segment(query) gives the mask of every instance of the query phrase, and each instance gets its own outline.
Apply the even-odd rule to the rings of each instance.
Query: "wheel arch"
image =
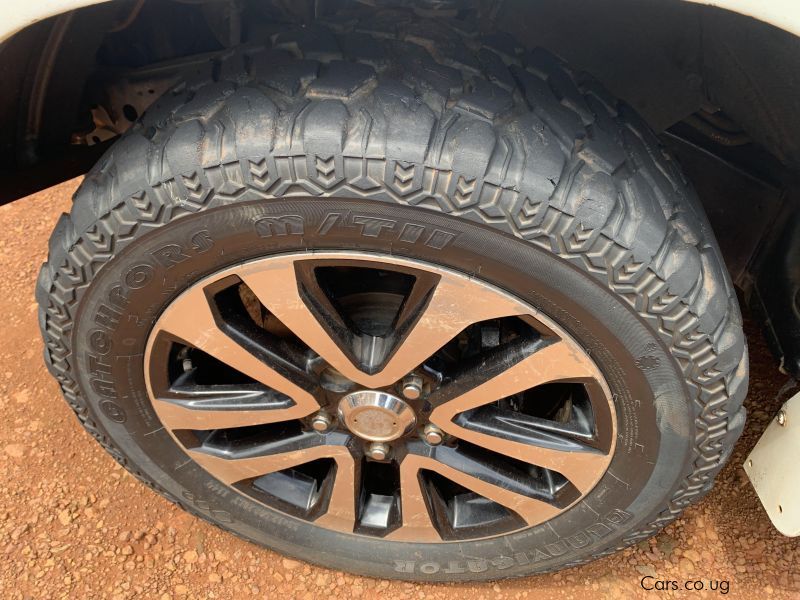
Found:
[[[122,3],[126,0],[42,0],[34,3],[10,3],[3,8],[3,19],[0,25],[0,43],[22,30],[50,17],[89,6],[110,2]],[[768,3],[757,0],[678,0],[684,2],[689,2],[716,7],[763,21],[793,34],[800,35],[800,12],[791,0],[779,0]]]

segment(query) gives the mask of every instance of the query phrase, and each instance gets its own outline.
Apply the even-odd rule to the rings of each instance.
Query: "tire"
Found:
[[[739,307],[713,234],[691,185],[642,120],[587,76],[575,74],[545,50],[527,51],[506,34],[479,35],[458,20],[420,20],[406,12],[383,11],[279,33],[269,48],[249,46],[228,52],[161,99],[109,150],[82,183],[70,214],[60,218],[37,282],[40,324],[45,343],[45,361],[82,424],[119,463],[156,491],[196,515],[255,542],[307,561],[371,576],[429,581],[487,580],[550,571],[599,558],[654,534],[708,492],[744,426],[748,365]],[[475,276],[530,303],[576,340],[600,367],[613,394],[618,433],[611,466],[585,498],[547,523],[487,539],[450,543],[395,542],[327,530],[232,493],[196,464],[179,470],[187,454],[162,430],[146,393],[142,364],[148,335],[165,307],[196,281],[242,262],[281,253],[312,250],[389,253]],[[260,218],[273,225],[259,231]]]

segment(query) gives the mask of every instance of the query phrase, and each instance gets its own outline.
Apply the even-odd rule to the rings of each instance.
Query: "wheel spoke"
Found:
[[[329,492],[326,511],[315,520],[319,523],[338,529],[352,531],[355,522],[358,473],[357,465],[348,446],[349,436],[335,432],[324,436],[314,433],[302,432],[295,435],[251,446],[241,450],[234,450],[224,446],[219,448],[202,446],[189,450],[190,456],[207,471],[222,482],[229,485],[301,465],[318,459],[329,458],[335,460],[336,468],[333,484]]]
[[[503,410],[491,405],[477,408],[459,415],[454,419],[457,425],[470,430],[524,444],[530,444],[563,452],[600,452],[591,445],[580,440],[581,434],[561,424],[510,410]]]
[[[387,536],[388,540],[402,541],[438,542],[442,540],[441,536],[434,526],[428,504],[425,499],[426,493],[422,487],[420,470],[425,466],[427,458],[410,454],[405,456],[400,465],[400,498],[402,525]]]
[[[360,488],[360,462],[355,460],[350,452],[345,453],[338,453],[333,457],[336,462],[336,470],[334,482],[329,494],[329,498],[326,511],[315,520],[316,524],[344,531],[353,531],[356,519],[356,504]]]
[[[280,402],[265,402],[262,408],[248,407],[227,411],[218,406],[211,412],[211,404],[200,401],[176,402],[160,394],[153,398],[154,406],[159,415],[171,421],[169,427],[174,428],[195,423],[196,428],[207,428],[201,423],[212,423],[213,411],[235,425],[219,425],[220,427],[264,423],[304,417],[320,408],[311,392],[264,362],[264,356],[258,356],[236,341],[219,327],[203,288],[196,286],[186,291],[162,314],[156,325],[156,332],[168,334],[206,353],[274,391],[291,399],[292,403],[288,407]],[[232,414],[222,415],[223,412],[240,413],[237,417]]]
[[[343,348],[346,344],[346,338],[349,334],[341,323],[326,299],[316,296],[314,304],[316,310],[311,309],[306,299],[308,295],[305,286],[301,291],[295,267],[295,260],[288,258],[283,260],[277,259],[270,262],[267,268],[241,269],[238,274],[258,298],[261,303],[301,340],[343,375],[361,384],[367,375],[358,369]],[[324,321],[324,326],[319,317]]]
[[[458,438],[525,462],[558,472],[565,477],[582,492],[588,491],[605,469],[610,459],[608,455],[585,446],[583,451],[562,448],[541,436],[536,436],[529,433],[525,439],[522,435],[500,437],[481,430],[469,429],[459,423],[457,416],[464,412],[516,394],[545,383],[574,379],[602,380],[596,366],[563,340],[547,344],[537,344],[522,358],[507,368],[498,371],[490,365],[483,365],[484,370],[489,374],[478,386],[465,388],[469,378],[461,377],[454,395],[443,388],[440,397],[435,400],[435,407],[429,419],[445,431]]]
[[[441,538],[434,525],[428,504],[424,501],[425,493],[420,484],[420,470],[433,471],[486,498],[495,502],[516,514],[529,525],[541,523],[551,518],[563,510],[550,495],[549,491],[534,478],[507,466],[500,460],[489,462],[456,448],[441,446],[433,448],[418,446],[401,461],[401,494],[403,525],[389,537],[396,540],[419,540],[434,541]]]
[[[158,414],[163,424],[170,429],[183,429],[204,430],[240,427],[269,423],[286,420],[286,411],[295,404],[289,397],[258,384],[200,386],[202,385],[180,385],[176,384],[172,388],[155,399],[158,404]]]

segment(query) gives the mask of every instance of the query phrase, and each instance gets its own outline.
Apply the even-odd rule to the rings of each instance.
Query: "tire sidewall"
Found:
[[[175,212],[173,218],[150,230],[139,229],[125,248],[100,269],[81,300],[72,335],[76,377],[95,418],[142,475],[195,512],[240,535],[281,552],[322,565],[377,576],[426,580],[489,579],[552,570],[615,549],[629,533],[648,523],[686,474],[695,419],[684,380],[676,362],[654,331],[624,299],[610,292],[602,281],[540,247],[471,222],[435,212],[355,199],[286,198],[233,204],[193,214]],[[392,543],[327,530],[275,511],[224,486],[193,463],[162,427],[149,401],[144,383],[143,360],[147,336],[160,313],[180,292],[203,277],[245,261],[283,252],[342,250],[389,253],[425,261],[473,275],[506,290],[540,310],[580,342],[601,368],[613,393],[618,429],[615,455],[606,475],[582,501],[546,524],[519,532],[475,542],[435,544]]]

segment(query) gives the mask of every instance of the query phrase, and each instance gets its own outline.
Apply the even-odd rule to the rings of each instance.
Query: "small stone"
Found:
[[[183,556],[184,561],[189,564],[194,564],[198,559],[198,553],[194,550],[189,550],[184,553]]]
[[[657,577],[657,574],[654,568],[650,565],[637,565],[635,568],[637,572],[644,576]]]
[[[17,541],[22,535],[29,531],[30,525],[26,523],[18,527],[13,530],[10,537],[13,541]]]
[[[132,547],[133,546],[127,545],[123,547],[121,551],[124,556],[128,556],[133,555],[134,551]]]
[[[220,575],[214,572],[213,572],[208,575],[208,581],[211,583],[217,583],[221,582],[222,579]]]
[[[177,584],[173,589],[175,595],[179,596],[183,596],[187,595],[189,590],[187,586],[182,584]]]
[[[661,534],[657,539],[657,547],[662,553],[666,558],[670,558],[677,544],[675,540],[670,536],[666,534]]]
[[[67,526],[72,522],[72,517],[68,510],[64,509],[58,513],[58,520],[62,525]]]
[[[286,558],[282,560],[283,567],[287,570],[293,570],[301,566],[301,563],[298,561]]]
[[[692,549],[683,551],[683,556],[688,559],[695,563],[701,562],[701,557],[700,553]]]
[[[695,566],[693,562],[687,558],[684,557],[679,560],[679,567],[681,574],[685,576],[693,574],[695,570]]]
[[[22,444],[9,444],[4,447],[5,453],[14,458],[19,458],[23,456],[25,448]]]

